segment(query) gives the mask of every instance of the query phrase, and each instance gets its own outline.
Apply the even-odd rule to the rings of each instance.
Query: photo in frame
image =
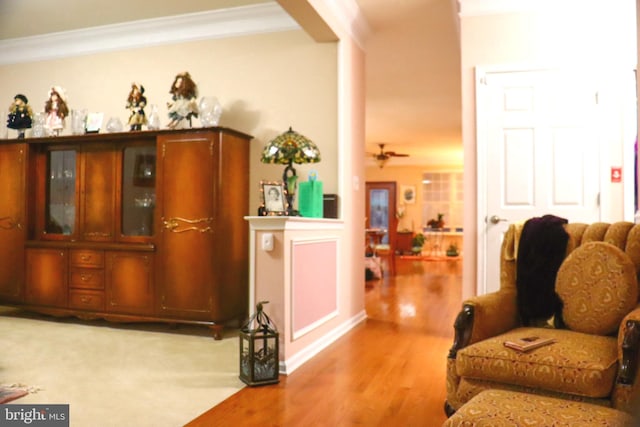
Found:
[[[261,206],[258,213],[263,216],[271,216],[286,215],[287,209],[286,192],[286,188],[283,182],[279,181],[261,181],[260,184],[261,202]]]
[[[85,133],[98,133],[101,128],[104,116],[104,113],[98,112],[88,113],[86,120]]]
[[[416,187],[414,186],[406,185],[402,185],[401,188],[401,201],[406,204],[414,204],[416,200]]]

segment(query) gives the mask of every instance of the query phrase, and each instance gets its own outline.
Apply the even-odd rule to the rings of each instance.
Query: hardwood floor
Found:
[[[223,402],[189,423],[187,427],[235,426],[440,426],[444,422],[445,378],[446,355],[452,343],[454,319],[460,307],[461,297],[461,261],[419,261],[396,259],[396,276],[368,282],[365,305],[368,319],[346,334],[318,355],[288,376],[281,376],[280,384],[253,388],[246,387]]]

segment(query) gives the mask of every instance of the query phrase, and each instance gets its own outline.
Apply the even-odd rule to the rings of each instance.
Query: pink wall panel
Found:
[[[337,313],[337,241],[313,241],[297,242],[293,241],[292,246],[292,281],[291,285],[292,317],[292,330],[294,338],[306,328],[312,329],[313,324]]]

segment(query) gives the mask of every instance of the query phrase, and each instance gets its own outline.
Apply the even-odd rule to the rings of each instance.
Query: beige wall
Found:
[[[252,215],[259,206],[258,184],[261,179],[280,180],[284,166],[263,164],[259,161],[262,148],[270,139],[291,127],[318,143],[323,161],[313,165],[323,182],[326,193],[336,193],[338,189],[337,158],[337,45],[333,43],[316,43],[301,30],[136,49],[0,67],[0,102],[5,102],[7,110],[15,93],[25,93],[35,112],[42,111],[50,87],[57,84],[67,90],[69,108],[103,112],[106,118],[117,117],[125,124],[128,116],[125,106],[131,82],[138,81],[145,86],[148,103],[158,105],[163,126],[167,125],[166,102],[170,100],[169,89],[175,74],[188,70],[198,85],[200,96],[217,96],[224,109],[220,124],[252,135],[250,182],[252,186],[249,196]],[[311,165],[297,167],[299,175],[306,177]],[[200,122],[196,119],[193,126],[200,126]],[[228,190],[234,191],[231,182]]]
[[[474,73],[476,67],[500,67],[507,69],[541,66],[568,67],[601,76],[608,96],[623,96],[610,85],[615,84],[621,74],[631,73],[636,65],[635,57],[629,55],[629,51],[635,51],[635,13],[629,11],[630,1],[611,2],[606,0],[595,0],[587,4],[582,3],[580,11],[568,6],[573,2],[564,0],[554,3],[553,9],[546,12],[490,14],[467,16],[464,12],[464,0],[461,18],[461,51],[463,114],[463,135],[465,175],[464,199],[465,211],[465,250],[463,284],[463,296],[475,295],[476,287],[477,207],[476,178],[475,98]],[[621,187],[608,183],[608,167],[624,164],[620,126],[628,126],[619,111],[613,111],[608,119],[613,123],[617,121],[618,130],[607,136],[608,157],[611,164],[605,166],[602,183],[606,186],[603,191],[607,208],[603,210],[603,221],[613,221],[622,218],[623,200]],[[613,100],[609,97],[610,102],[627,102],[620,99]]]

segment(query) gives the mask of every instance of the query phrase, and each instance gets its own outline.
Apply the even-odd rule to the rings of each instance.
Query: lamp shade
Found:
[[[275,138],[267,144],[263,151],[261,160],[263,163],[280,164],[288,164],[295,163],[299,164],[310,163],[318,163],[321,159],[320,152],[317,146],[310,140],[306,137],[294,131],[290,126],[289,130],[283,133]]]

